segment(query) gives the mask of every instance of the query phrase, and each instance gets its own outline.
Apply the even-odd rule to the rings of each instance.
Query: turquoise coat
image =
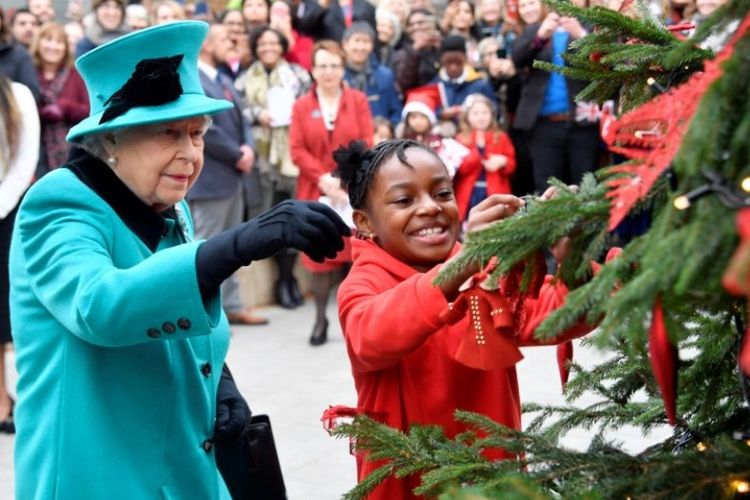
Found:
[[[167,218],[150,211],[118,181],[106,165],[88,156],[84,171],[92,175],[91,186],[66,167],[46,175],[29,190],[20,208],[10,249],[11,317],[18,371],[15,456],[15,487],[17,499],[213,499],[230,497],[216,467],[211,438],[214,428],[217,387],[229,340],[229,328],[217,294],[204,303],[197,282],[195,264],[199,243],[189,241],[193,226],[185,202],[178,206],[181,217]],[[161,235],[152,233],[161,224]]]

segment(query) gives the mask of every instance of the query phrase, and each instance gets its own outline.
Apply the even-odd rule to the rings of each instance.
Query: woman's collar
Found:
[[[71,171],[109,205],[126,225],[155,253],[161,239],[168,232],[168,227],[165,217],[174,218],[174,206],[159,214],[141,200],[125,186],[108,165],[78,147],[72,147],[65,167]]]

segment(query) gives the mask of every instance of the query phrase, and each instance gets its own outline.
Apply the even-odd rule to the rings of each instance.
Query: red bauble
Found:
[[[649,332],[649,348],[652,370],[661,391],[667,417],[670,425],[676,425],[676,405],[678,356],[676,347],[669,338],[664,318],[664,313],[658,297],[653,309],[651,325]]]

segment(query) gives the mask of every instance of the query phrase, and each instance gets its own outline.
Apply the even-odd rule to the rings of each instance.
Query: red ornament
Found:
[[[737,232],[740,238],[740,242],[734,253],[722,278],[722,285],[733,295],[750,297],[750,208],[744,208],[738,212],[736,218]],[[744,334],[738,357],[738,364],[740,368],[746,375],[750,376],[750,327]]]
[[[658,96],[642,106],[624,115],[610,125],[604,138],[611,150],[636,161],[614,166],[608,170],[612,173],[623,173],[628,175],[608,181],[610,189],[608,195],[612,200],[609,229],[614,229],[639,200],[644,198],[660,175],[667,169],[680,147],[683,138],[705,91],[722,73],[720,64],[731,56],[734,46],[750,27],[750,14],[743,21],[731,40],[713,60],[707,61],[703,72],[696,73],[684,84]]]
[[[653,309],[651,326],[649,332],[649,348],[652,370],[661,391],[667,417],[670,425],[676,425],[676,407],[677,373],[678,356],[676,347],[669,338],[660,299],[657,299]]]

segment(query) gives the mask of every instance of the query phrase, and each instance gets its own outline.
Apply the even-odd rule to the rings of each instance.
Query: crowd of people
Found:
[[[18,381],[29,396],[76,422],[75,405],[53,408],[56,400],[34,391],[64,389],[27,378],[46,369],[39,360],[65,367],[64,350],[102,380],[115,380],[134,356],[151,355],[144,377],[210,357],[199,369],[204,379],[218,383],[218,400],[239,401],[223,360],[229,332],[217,310],[223,309],[230,324],[267,324],[242,303],[235,270],[251,261],[274,257],[278,273],[273,292],[281,307],[296,308],[305,301],[293,272],[298,259],[311,274],[315,312],[310,345],[326,343],[329,321],[325,310],[334,285],[355,265],[339,293],[340,311],[361,403],[394,412],[384,420],[401,429],[410,424],[399,417],[414,412],[449,428],[448,410],[420,400],[421,368],[436,359],[461,380],[506,394],[496,406],[477,406],[471,393],[446,405],[476,408],[516,427],[517,389],[509,373],[489,375],[462,371],[444,356],[457,328],[437,327],[440,306],[457,293],[457,282],[438,289],[429,283],[440,264],[459,251],[460,236],[497,217],[497,205],[518,209],[518,195],[546,192],[550,176],[572,185],[608,160],[599,136],[599,107],[573,99],[586,83],[533,68],[534,59],[563,64],[566,48],[592,30],[575,19],[548,12],[540,0],[380,0],[237,0],[206,2],[94,0],[86,13],[79,0],[71,0],[65,13],[55,13],[50,0],[29,0],[26,7],[0,13],[0,223],[0,343],[11,343],[8,262],[16,258],[16,325],[31,321],[76,338],[70,346],[22,333],[18,361],[27,364]],[[182,422],[195,434],[211,434],[206,427],[216,390],[204,390],[198,377],[167,401],[171,411],[197,403],[203,417]],[[156,24],[176,27],[148,32],[146,53],[164,52],[157,45],[185,47],[185,61],[164,55],[140,60],[133,75],[123,75],[110,42],[124,40],[123,60],[139,61],[139,46],[129,34]],[[720,0],[673,0],[652,10],[666,23],[699,22],[719,6]],[[140,351],[143,341],[211,334],[214,338],[196,351]],[[382,311],[403,311],[432,293],[442,294],[412,325],[383,322]],[[0,356],[0,431],[14,432],[14,403],[4,386],[4,356]],[[86,415],[92,425],[67,424],[61,429],[73,442],[110,411],[103,402]],[[410,220],[426,210],[418,197],[434,198],[430,209],[444,214],[436,226],[412,228]],[[197,307],[196,311],[154,309],[169,280],[179,303]],[[19,203],[31,184],[40,186],[26,201],[24,229],[16,229],[15,255],[8,254]],[[122,227],[108,223],[87,189],[99,195],[126,223]],[[92,346],[117,348],[104,377]],[[21,471],[43,461],[38,447],[19,452]],[[137,95],[127,85],[165,78],[173,82]],[[211,488],[205,497],[215,497],[219,486],[196,472],[194,488]],[[59,449],[95,464],[101,457],[83,454],[58,441]],[[383,498],[401,498],[403,484],[384,485]],[[92,382],[78,398],[91,407],[90,394],[107,389]],[[443,401],[462,393],[446,374]],[[125,287],[113,279],[112,263],[129,271]],[[414,382],[408,404],[391,388]],[[360,238],[348,239],[336,213],[344,216]],[[20,404],[29,437],[36,413]],[[135,374],[123,386],[127,391],[150,384]],[[397,347],[381,341],[399,328],[404,333]],[[42,179],[66,165],[56,187]],[[173,24],[190,18],[209,22],[206,34],[193,23]],[[107,325],[113,315],[144,326],[137,333],[127,321]],[[145,391],[141,397],[144,408],[159,395]],[[414,195],[393,197],[405,182]],[[101,441],[112,439],[107,426],[98,426]],[[198,282],[182,282],[185,269],[198,276]],[[434,246],[432,253],[420,254],[422,239]],[[69,243],[71,234],[88,243],[79,248]],[[203,390],[210,397],[199,404],[192,398]],[[153,316],[165,318],[160,327],[147,324]],[[192,169],[173,169],[175,158]],[[603,6],[621,9],[620,1],[611,0]],[[213,442],[207,437],[201,445],[207,453]],[[95,287],[70,276],[96,280]],[[152,484],[154,478],[143,476],[138,484]],[[147,108],[143,114],[127,113],[132,108]],[[524,341],[533,344],[530,325]],[[554,307],[547,303],[537,319]],[[177,124],[160,129],[154,122]],[[165,437],[153,428],[153,440]],[[183,481],[175,491],[192,487]]]

